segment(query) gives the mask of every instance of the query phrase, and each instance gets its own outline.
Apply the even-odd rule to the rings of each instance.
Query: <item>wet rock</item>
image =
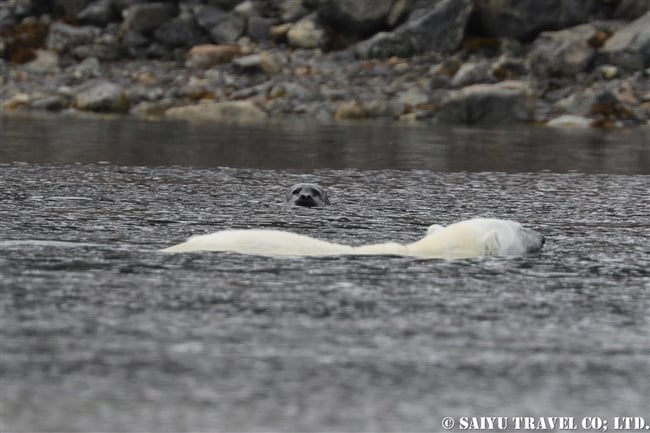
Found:
[[[188,53],[185,65],[190,68],[207,68],[217,64],[228,63],[241,54],[241,49],[238,45],[230,44],[214,45],[216,44],[203,44],[192,47]]]
[[[121,86],[111,82],[110,81],[99,81],[86,83],[77,94],[74,101],[75,108],[86,111],[105,112],[112,112],[123,113],[128,111],[129,107],[129,102],[125,95]]]
[[[123,31],[147,32],[155,29],[173,17],[175,11],[173,5],[167,3],[155,2],[151,3],[134,4],[130,6],[122,12],[124,20],[122,25]]]
[[[344,102],[338,105],[334,114],[334,118],[338,120],[344,120],[348,119],[353,120],[365,119],[369,117],[369,113],[367,107],[363,104],[357,101],[347,101],[349,102]]]
[[[486,59],[481,61],[464,63],[454,75],[451,81],[451,85],[454,87],[464,87],[472,84],[483,83],[491,83],[496,81],[492,71],[492,66]]]
[[[123,57],[124,51],[121,46],[114,44],[109,44],[95,43],[97,44],[83,45],[74,48],[71,52],[74,57],[80,59],[85,59],[90,57],[94,57],[106,61],[112,61],[120,59]]]
[[[508,56],[510,55],[503,55],[496,60],[493,64],[491,73],[498,81],[509,80],[513,80],[528,75],[529,70],[524,59]]]
[[[541,77],[571,77],[588,69],[596,52],[589,42],[597,34],[597,30],[592,24],[584,24],[571,28],[553,32],[544,32],[535,40],[530,55],[530,62],[533,73]]]
[[[140,117],[151,118],[158,118],[164,116],[165,112],[169,109],[175,106],[176,102],[172,99],[164,99],[157,101],[142,101],[135,105],[130,111],[130,113]]]
[[[250,100],[239,101],[213,102],[181,107],[176,107],[168,109],[165,113],[165,117],[198,121],[208,121],[240,123],[259,123],[267,120],[267,114],[259,108]]]
[[[563,128],[589,128],[593,125],[593,120],[586,117],[573,115],[562,115],[552,119],[545,124],[550,127]]]
[[[625,70],[630,71],[640,70],[646,67],[650,66],[650,11],[645,14],[616,32],[607,40],[599,51],[597,56],[599,63],[605,63],[618,66]]]
[[[120,17],[119,11],[112,0],[96,0],[87,5],[86,7],[77,14],[77,18],[81,23],[95,25],[95,26],[104,27],[110,23],[113,22],[119,21]]]
[[[488,125],[506,124],[521,121],[528,121],[532,119],[532,109],[530,97],[530,89],[526,83],[519,81],[506,81],[494,84],[479,84],[468,86],[462,89],[450,92],[440,105],[435,115],[435,121],[443,123],[452,123]]]
[[[474,33],[492,37],[504,37],[527,41],[534,39],[536,35],[545,30],[556,30],[587,22],[591,13],[596,6],[596,0],[483,0],[476,1],[471,21],[471,27]]]
[[[312,14],[305,17],[290,27],[287,33],[287,38],[289,45],[295,48],[305,48],[309,49],[320,48],[324,48],[329,41],[328,35],[324,27],[317,22],[316,14]]]
[[[419,14],[412,14],[406,22],[398,27],[392,32],[381,32],[376,34],[371,38],[356,44],[355,49],[358,57],[364,59],[372,58],[407,57],[427,51],[449,52],[459,47],[464,35],[464,30],[473,5],[472,0],[441,0]]]
[[[336,30],[341,32],[367,36],[386,27],[387,20],[393,6],[394,0],[376,0],[370,1],[348,0],[324,0],[319,3],[317,10],[319,19],[331,26]]]
[[[58,22],[51,25],[47,38],[46,43],[47,48],[61,53],[80,45],[84,45],[92,43],[96,37],[100,34],[100,30],[96,27],[90,26],[75,27],[61,22]]]

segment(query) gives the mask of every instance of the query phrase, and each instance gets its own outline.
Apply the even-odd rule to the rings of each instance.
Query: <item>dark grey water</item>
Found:
[[[320,147],[310,143],[304,169],[294,164],[288,149],[299,148],[298,132],[267,131],[286,151],[260,156],[225,169],[206,166],[226,165],[195,126],[186,128],[198,137],[199,147],[168,137],[168,146],[155,149],[166,125],[149,124],[151,139],[136,146],[132,134],[115,140],[112,151],[91,135],[74,140],[64,126],[43,136],[52,143],[50,157],[35,151],[46,145],[27,137],[44,133],[39,128],[5,128],[0,173],[1,250],[0,431],[439,431],[443,416],[600,416],[612,423],[613,416],[647,416],[650,397],[650,248],[650,177],[640,161],[649,151],[639,140],[622,148],[639,150],[634,159],[609,142],[618,136],[574,138],[564,144],[548,141],[557,153],[533,158],[519,150],[515,165],[488,152],[464,165],[452,145],[435,144],[442,137],[479,137],[478,131],[430,132],[431,151],[407,145],[390,155],[379,148],[360,169],[350,168],[372,143],[358,137],[425,137],[423,130],[401,129],[383,133],[338,127],[324,133]],[[549,241],[541,254],[516,258],[485,258],[453,261],[387,257],[359,257],[276,259],[216,253],[164,254],[155,251],[195,234],[226,228],[277,227],[346,243],[417,239],[432,222],[444,224],[476,215],[515,219],[544,233]],[[285,185],[312,179],[330,187],[333,206],[324,210],[282,207]],[[328,140],[349,136],[357,143],[342,160],[331,153],[327,169],[313,169],[329,153]],[[493,133],[504,138],[503,149],[520,149],[525,135],[539,132]],[[170,157],[159,154],[176,145],[179,162],[205,168],[169,166]],[[244,147],[251,132],[234,129],[223,133]],[[555,161],[551,172],[537,172],[539,160]],[[579,172],[565,173],[575,155]],[[388,160],[404,170],[375,167]],[[144,152],[128,161],[124,150]],[[486,164],[496,169],[471,173]]]

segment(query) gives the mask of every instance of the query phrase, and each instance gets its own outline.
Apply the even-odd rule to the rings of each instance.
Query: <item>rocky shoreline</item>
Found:
[[[378,118],[446,124],[490,125],[526,123],[565,127],[625,127],[650,125],[650,4],[649,0],[281,0],[208,0],[148,2],[137,0],[9,0],[0,4],[0,61],[2,113],[38,110],[67,113],[115,113],[154,118],[177,118],[202,121],[261,122],[309,117],[323,121]]]

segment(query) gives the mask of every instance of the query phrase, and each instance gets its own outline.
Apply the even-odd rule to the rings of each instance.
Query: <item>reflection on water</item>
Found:
[[[540,127],[520,127],[504,130],[435,127],[424,125],[411,126],[392,123],[364,123],[345,125],[328,125],[298,122],[285,125],[247,126],[195,124],[175,121],[152,122],[129,118],[108,119],[83,119],[68,117],[12,117],[1,118],[2,162],[20,161],[38,163],[91,163],[103,161],[118,165],[157,166],[179,165],[199,167],[226,167],[276,169],[356,168],[361,169],[428,169],[436,171],[491,171],[522,172],[548,170],[554,172],[564,172],[650,174],[650,129],[612,131],[588,130],[556,130]]]

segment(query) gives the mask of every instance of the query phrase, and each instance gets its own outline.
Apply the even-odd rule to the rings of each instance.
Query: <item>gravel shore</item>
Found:
[[[0,4],[0,59],[2,112],[43,110],[66,113],[113,113],[156,118],[170,117],[201,121],[260,122],[307,117],[324,121],[378,118],[411,122],[490,125],[525,123],[564,127],[625,127],[650,125],[650,3],[646,0],[487,1],[471,0],[207,0],[144,2],[136,0],[10,0]]]

